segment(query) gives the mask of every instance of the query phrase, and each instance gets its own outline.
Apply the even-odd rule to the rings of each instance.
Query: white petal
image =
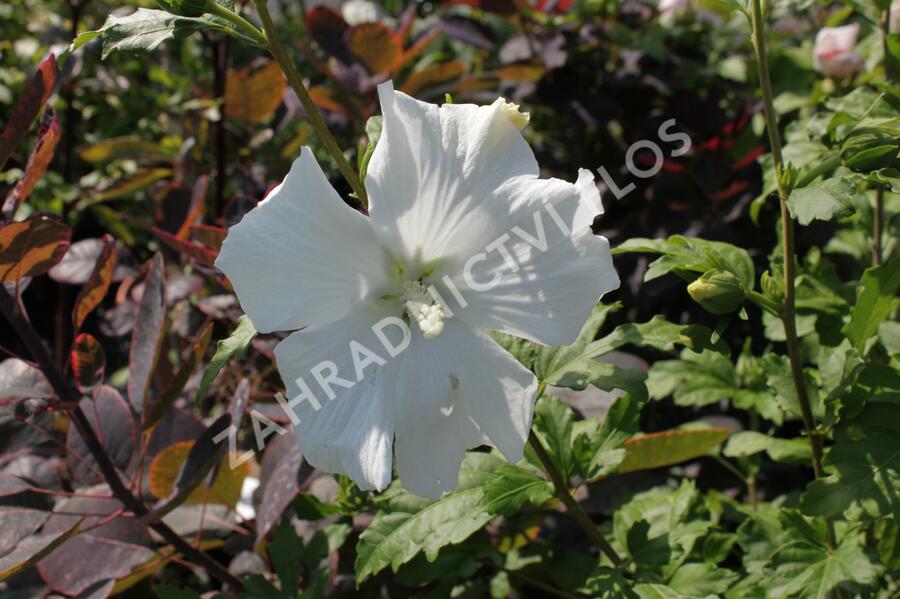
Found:
[[[396,398],[394,402],[397,470],[404,486],[414,494],[434,498],[456,487],[460,464],[466,449],[484,444],[496,446],[511,463],[520,460],[531,423],[537,381],[533,375],[485,334],[471,330],[456,319],[447,320],[444,332],[437,338],[426,340],[416,331],[408,349],[399,356],[396,370],[391,364],[389,375],[395,386]]]
[[[501,100],[489,106],[446,104],[441,106],[420,102],[394,90],[388,81],[378,87],[384,121],[384,129],[368,168],[366,180],[372,223],[383,243],[408,265],[423,266],[450,254],[471,253],[488,241],[497,224],[496,217],[505,213],[505,207],[493,205],[497,200],[491,193],[505,181],[516,176],[538,174],[538,167],[531,150],[519,131],[506,114]],[[486,226],[488,235],[478,235]]]
[[[331,322],[347,314],[364,299],[382,294],[389,281],[387,262],[367,219],[344,203],[329,183],[309,148],[304,148],[284,181],[229,231],[215,265],[229,277],[243,308],[259,331],[266,332],[297,329],[310,324]]]
[[[360,358],[354,363],[350,342],[355,340],[385,363],[391,359],[371,328],[386,314],[363,307],[343,320],[321,326],[315,326],[293,333],[278,345],[275,350],[278,367],[286,388],[286,397],[300,421],[294,426],[302,453],[309,463],[323,471],[346,474],[363,489],[384,489],[391,481],[391,450],[394,431],[392,417],[384,384],[384,369],[374,363],[366,367]],[[316,368],[325,362],[333,362],[336,376],[354,384],[349,389],[333,383],[329,386],[335,396],[332,400],[315,377]],[[301,399],[301,388],[296,380],[302,378],[314,395],[315,400]],[[361,380],[356,375],[356,365],[360,365]],[[332,371],[327,368],[319,371],[326,375]]]
[[[548,345],[564,345],[573,341],[590,312],[603,295],[619,286],[619,279],[613,266],[608,240],[592,234],[590,227],[594,216],[603,212],[599,194],[590,171],[582,169],[575,185],[556,179],[546,180],[522,177],[509,181],[494,194],[510,207],[511,214],[507,217],[508,239],[503,243],[512,258],[511,264],[496,246],[468,269],[464,266],[451,272],[438,271],[435,275],[450,277],[469,305],[461,308],[449,303],[459,318],[474,326],[498,330]],[[495,280],[500,282],[488,289],[480,289]],[[442,291],[445,298],[453,297],[449,291]]]

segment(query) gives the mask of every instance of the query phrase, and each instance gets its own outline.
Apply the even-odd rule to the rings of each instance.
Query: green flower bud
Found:
[[[759,282],[764,295],[775,302],[780,304],[784,296],[784,287],[782,275],[777,272],[773,274],[768,271],[764,271]]]
[[[862,127],[853,131],[843,142],[841,148],[841,157],[846,167],[859,171],[868,171],[897,166],[900,155],[900,130],[887,127]]]
[[[708,311],[714,314],[728,314],[740,308],[744,301],[746,293],[740,280],[731,272],[719,270],[712,270],[707,272],[690,284],[687,289],[692,298]]]
[[[198,17],[207,12],[207,7],[210,2],[215,0],[157,0],[157,4],[164,10],[171,13],[179,16],[192,17]]]

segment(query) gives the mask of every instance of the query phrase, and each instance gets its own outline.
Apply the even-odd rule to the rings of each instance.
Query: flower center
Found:
[[[404,292],[401,298],[404,302],[406,310],[411,320],[415,321],[425,339],[430,340],[440,335],[444,329],[445,314],[442,308],[429,293],[427,287],[419,281],[409,281],[404,284]]]

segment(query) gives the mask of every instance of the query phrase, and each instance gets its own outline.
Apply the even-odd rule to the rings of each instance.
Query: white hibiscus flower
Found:
[[[393,455],[400,479],[410,492],[433,498],[454,489],[465,450],[488,443],[513,463],[522,457],[532,418],[537,379],[483,331],[490,328],[552,346],[571,342],[599,298],[619,285],[606,239],[592,234],[591,221],[603,210],[591,172],[582,169],[575,185],[558,179],[538,179],[538,164],[519,130],[526,118],[502,98],[489,106],[424,103],[394,91],[390,81],[378,88],[385,126],[364,181],[370,200],[369,218],[347,206],[330,185],[309,148],[305,148],[282,183],[230,230],[216,264],[230,279],[245,311],[260,332],[295,330],[274,350],[285,385],[301,450],[309,462],[323,471],[345,473],[362,488],[382,490],[391,482]]]

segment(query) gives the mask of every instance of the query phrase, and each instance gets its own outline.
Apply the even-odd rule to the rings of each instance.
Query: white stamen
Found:
[[[444,329],[444,321],[446,316],[442,308],[428,292],[427,288],[420,282],[406,282],[404,293],[402,297],[405,301],[405,306],[408,313],[418,326],[424,338],[430,340],[440,335]]]

